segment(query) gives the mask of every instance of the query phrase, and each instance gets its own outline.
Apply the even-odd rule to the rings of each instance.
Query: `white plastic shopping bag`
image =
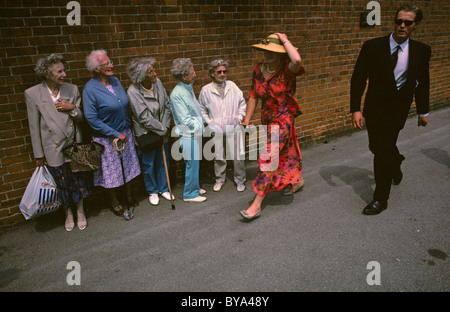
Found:
[[[28,184],[19,206],[20,209],[26,220],[38,216],[57,210],[62,205],[56,185],[53,178],[48,170],[46,166],[38,166],[34,172]]]

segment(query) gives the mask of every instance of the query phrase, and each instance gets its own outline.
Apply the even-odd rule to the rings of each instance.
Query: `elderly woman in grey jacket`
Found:
[[[82,200],[91,194],[93,187],[92,175],[88,173],[72,173],[70,165],[70,159],[66,158],[63,153],[64,148],[73,144],[74,140],[81,142],[81,136],[80,131],[75,131],[75,123],[81,123],[84,119],[83,111],[80,109],[81,97],[76,85],[65,82],[65,61],[61,54],[52,54],[44,58],[39,59],[35,67],[35,72],[42,82],[28,89],[24,92],[33,151],[37,166],[46,165],[56,183],[66,210],[65,229],[70,232],[74,227],[74,221],[72,206],[76,205],[77,211],[77,226],[82,231],[87,225]]]
[[[153,58],[138,58],[133,60],[129,63],[127,68],[129,77],[133,83],[128,89],[127,93],[132,114],[132,125],[136,138],[151,131],[152,132],[162,137],[165,151],[166,163],[169,164],[169,144],[171,113],[169,106],[169,98],[164,87],[158,78],[155,69],[156,60]],[[137,147],[137,152],[140,159],[146,189],[149,195],[149,200],[152,205],[158,205],[159,201],[159,194],[167,200],[171,200],[168,188],[168,182],[166,178],[162,148],[158,148],[148,151],[143,151],[135,140]]]

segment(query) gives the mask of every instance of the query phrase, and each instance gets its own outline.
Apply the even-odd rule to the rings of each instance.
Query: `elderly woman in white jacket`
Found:
[[[155,66],[156,60],[153,58],[138,58],[131,61],[128,65],[128,74],[133,83],[128,89],[127,92],[132,113],[132,125],[135,137],[138,137],[149,132],[152,132],[162,137],[165,151],[166,163],[169,164],[169,142],[171,114],[169,103],[169,98],[164,87],[161,82],[157,77]],[[149,196],[149,200],[152,205],[158,205],[159,201],[159,194],[165,199],[170,200],[170,193],[168,190],[168,182],[166,176],[162,148],[146,151],[137,146],[137,152],[140,159],[146,189]]]
[[[240,125],[246,114],[246,102],[241,91],[234,82],[227,80],[228,62],[221,59],[211,62],[209,70],[212,82],[204,86],[201,90],[199,97],[199,103],[202,115],[209,128],[214,134],[213,138],[215,147],[214,167],[216,182],[212,190],[219,191],[225,182],[226,177],[227,155],[231,155],[234,167],[234,180],[237,186],[237,191],[241,192],[245,190],[246,173],[245,170],[245,151],[243,148],[243,137],[240,133]],[[224,141],[226,149],[222,149]]]

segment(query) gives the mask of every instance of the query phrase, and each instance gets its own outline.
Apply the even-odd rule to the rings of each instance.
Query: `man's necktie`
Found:
[[[394,52],[391,56],[391,60],[392,70],[394,70],[398,60],[398,52],[400,48],[400,46],[399,44],[396,48],[396,50]]]

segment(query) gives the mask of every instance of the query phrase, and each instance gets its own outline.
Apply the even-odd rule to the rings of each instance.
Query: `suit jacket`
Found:
[[[406,121],[414,95],[418,114],[424,114],[429,112],[429,87],[430,83],[429,74],[429,62],[431,54],[431,48],[427,45],[411,39],[409,41],[409,55],[407,79],[405,83],[400,90],[397,90],[393,71],[391,65],[389,36],[372,39],[364,43],[355,65],[354,71],[351,80],[351,93],[350,108],[351,112],[360,111],[361,99],[366,88],[368,78],[369,84],[365,98],[363,116],[367,119],[377,120],[383,122],[390,122],[401,129],[404,125]]]
[[[56,108],[50,95],[45,80],[43,82],[26,90],[24,94],[27,110],[31,137],[31,141],[35,158],[45,158],[49,166],[54,167],[60,166],[69,161],[64,156],[62,152],[63,148],[72,144],[74,136],[74,121],[78,123],[83,120],[83,114],[80,108],[81,98],[77,86],[69,83],[64,83],[60,88],[60,98],[75,105],[78,114],[74,117],[70,116],[68,112],[59,112]],[[81,134],[80,127],[77,127],[77,142],[81,142]]]

